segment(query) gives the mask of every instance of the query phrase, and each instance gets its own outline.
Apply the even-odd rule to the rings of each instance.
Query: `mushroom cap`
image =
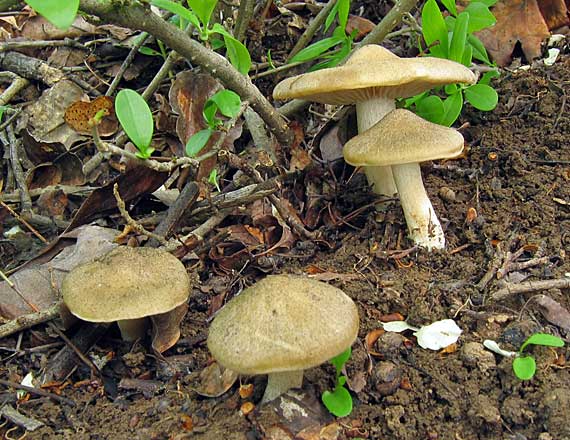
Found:
[[[209,328],[208,347],[215,359],[224,366],[242,374],[265,374],[310,368],[321,364],[346,350],[356,338],[359,325],[358,311],[353,301],[341,290],[322,282],[299,276],[289,275],[270,275],[248,288],[229,302],[216,316]]]
[[[417,163],[432,160],[456,157],[461,154],[464,144],[464,138],[457,130],[429,122],[409,111],[404,109],[395,109],[366,131],[354,137],[344,145],[343,154],[346,162],[354,166],[386,166],[410,163]]]
[[[410,97],[440,85],[456,83],[476,83],[476,77],[468,68],[459,63],[450,60],[430,57],[400,58],[380,45],[365,45],[353,54],[344,65],[303,74],[283,80],[274,88],[273,97],[279,100],[299,98],[326,104],[352,104],[374,98],[383,97],[392,99]]]
[[[190,279],[183,264],[175,257],[167,252],[158,249],[142,247],[136,248],[120,246],[96,261],[79,266],[70,271],[63,280],[61,289],[63,300],[73,315],[83,320],[93,322],[109,322],[140,318],[170,311],[186,301],[190,291]]]

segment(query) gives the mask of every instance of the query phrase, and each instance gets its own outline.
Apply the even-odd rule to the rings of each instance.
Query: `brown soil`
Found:
[[[533,348],[539,366],[534,380],[522,382],[513,375],[510,361],[480,350],[484,339],[495,339],[508,349],[516,349],[528,335],[539,330],[567,337],[563,330],[547,321],[533,300],[537,292],[513,295],[498,302],[491,297],[502,285],[495,275],[482,289],[481,281],[492,266],[506,252],[525,248],[515,263],[541,256],[549,257],[540,265],[511,271],[506,277],[511,283],[562,278],[570,271],[570,122],[566,99],[570,94],[570,57],[552,66],[505,74],[496,85],[501,96],[498,110],[487,114],[468,111],[461,121],[471,124],[462,130],[470,149],[464,159],[423,167],[425,183],[439,217],[446,225],[447,251],[429,253],[416,250],[398,255],[389,251],[408,249],[401,212],[395,207],[385,214],[383,222],[375,222],[370,210],[350,219],[350,224],[328,230],[327,240],[333,248],[302,243],[289,253],[273,256],[273,273],[301,273],[318,268],[358,303],[362,327],[346,370],[353,386],[354,409],[351,415],[335,421],[320,416],[321,438],[416,439],[570,439],[568,412],[570,401],[570,373],[557,356],[568,359],[569,349]],[[101,357],[115,351],[115,358],[104,367],[107,393],[98,381],[65,387],[61,394],[77,403],[75,407],[35,397],[19,405],[19,411],[45,423],[44,427],[27,435],[28,439],[163,439],[171,438],[230,439],[293,438],[283,433],[293,430],[268,407],[259,406],[245,417],[240,410],[239,382],[217,398],[202,397],[195,390],[197,376],[209,363],[205,342],[209,306],[219,292],[235,293],[240,282],[251,282],[261,274],[253,268],[237,276],[216,275],[209,266],[200,273],[203,286],[194,288],[180,343],[165,354],[170,364],[156,361],[145,342],[132,347],[113,339],[117,333],[108,333],[90,353]],[[384,333],[371,348],[383,356],[368,356],[364,337],[379,326],[382,315],[399,312],[413,325],[424,325],[443,318],[454,318],[463,331],[455,350],[443,353],[421,349],[409,332],[402,337]],[[55,353],[55,349],[5,360],[0,370],[3,378],[20,378],[30,370],[39,371]],[[332,387],[333,371],[329,365],[306,372],[304,389],[311,398]],[[357,176],[341,182],[353,197],[339,197],[342,214],[348,214],[355,199],[365,200],[362,178]],[[119,379],[126,377],[157,380],[157,389],[146,393],[116,388]],[[38,339],[45,341],[47,329],[41,326],[23,335],[22,348],[39,345]],[[541,291],[570,309],[569,289]],[[265,378],[242,378],[243,383],[254,383],[253,403],[259,403]],[[70,378],[71,384],[90,377],[89,371],[80,363]],[[1,346],[13,347],[17,339],[8,337]],[[3,392],[0,400],[10,401],[14,393]],[[305,431],[296,438],[320,438]],[[471,207],[477,211],[475,219],[466,215]]]

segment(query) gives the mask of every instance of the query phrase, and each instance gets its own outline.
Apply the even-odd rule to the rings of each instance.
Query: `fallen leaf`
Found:
[[[550,35],[548,27],[541,13],[536,0],[510,0],[497,2],[492,10],[497,20],[495,26],[478,32],[477,36],[481,39],[489,53],[499,66],[505,66],[510,63],[513,50],[517,42],[520,42],[525,57],[529,63],[534,59],[541,56],[541,42]]]
[[[79,100],[74,102],[66,108],[64,115],[64,119],[67,124],[77,132],[81,134],[91,134],[92,130],[91,124],[92,120],[98,112],[103,111],[105,115],[100,122],[98,126],[98,131],[101,136],[112,136],[118,129],[118,121],[115,115],[113,99],[107,96],[98,96],[95,100],[88,102]]]
[[[538,295],[535,300],[537,304],[541,307],[541,312],[549,322],[567,331],[570,331],[570,312],[559,303],[550,297],[545,295]]]
[[[193,388],[199,395],[207,397],[219,397],[231,388],[238,378],[238,374],[231,370],[224,368],[216,362],[213,362],[201,371],[197,387]]]
[[[549,29],[553,30],[561,27],[570,24],[570,19],[567,7],[564,0],[539,0],[538,5],[546,23]]]
[[[358,16],[354,15],[350,15],[345,29],[347,34],[351,34],[354,30],[358,31],[355,38],[356,41],[360,40],[374,29],[375,23],[363,17]]]
[[[371,355],[380,357],[384,356],[382,354],[374,350],[373,349],[374,345],[378,339],[385,331],[383,328],[378,328],[367,333],[365,340],[367,352]]]
[[[36,16],[29,18],[22,27],[21,36],[29,40],[51,40],[69,38],[73,39],[83,36],[92,35],[97,33],[97,28],[93,25],[87,22],[81,15],[77,15],[77,17],[71,26],[64,30],[60,29],[53,25],[43,17],[37,14]]]
[[[188,310],[188,303],[184,303],[169,312],[151,316],[150,318],[152,322],[152,347],[157,353],[162,353],[176,344],[180,337],[180,325]]]

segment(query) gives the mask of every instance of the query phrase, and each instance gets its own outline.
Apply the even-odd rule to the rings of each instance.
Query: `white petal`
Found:
[[[483,344],[486,348],[495,353],[501,355],[505,357],[513,357],[517,355],[517,353],[515,352],[505,350],[501,349],[497,343],[498,342],[496,342],[492,340],[484,340]]]
[[[414,330],[414,331],[418,330],[418,329],[410,325],[405,321],[391,321],[393,322],[382,323],[383,329],[388,332],[394,332],[398,333],[402,332],[406,330]]]
[[[414,334],[417,338],[418,343],[422,348],[436,350],[449,346],[457,341],[462,331],[452,319],[447,319],[435,322],[427,326],[422,327],[416,332]]]

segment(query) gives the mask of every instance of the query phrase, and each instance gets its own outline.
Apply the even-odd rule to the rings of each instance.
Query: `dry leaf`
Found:
[[[477,35],[482,41],[490,54],[500,67],[510,63],[513,50],[517,42],[521,44],[524,54],[528,62],[541,56],[541,42],[550,35],[548,27],[541,13],[536,0],[510,0],[497,2],[492,10],[497,20],[495,26],[478,32]]]
[[[197,387],[193,388],[199,395],[207,397],[216,397],[220,396],[230,389],[236,381],[238,377],[238,373],[223,367],[216,362],[214,362],[202,370],[200,374],[199,383]]]
[[[545,295],[538,295],[535,300],[541,308],[541,312],[548,321],[553,324],[567,331],[570,331],[570,312],[555,300]]]
[[[373,30],[375,26],[373,22],[363,17],[352,15],[350,15],[347,22],[346,31],[347,34],[352,34],[353,30],[358,30],[355,39],[357,41],[361,39]]]
[[[546,23],[549,29],[556,29],[566,25],[570,24],[570,19],[567,7],[564,0],[539,0],[538,5]]]
[[[98,112],[103,111],[105,116],[102,119],[98,126],[98,131],[101,136],[110,136],[117,132],[118,126],[118,121],[115,115],[113,99],[107,96],[100,96],[90,102],[81,101],[76,101],[67,107],[64,114],[64,119],[67,124],[77,132],[83,134],[91,134],[92,130],[92,121]]]

